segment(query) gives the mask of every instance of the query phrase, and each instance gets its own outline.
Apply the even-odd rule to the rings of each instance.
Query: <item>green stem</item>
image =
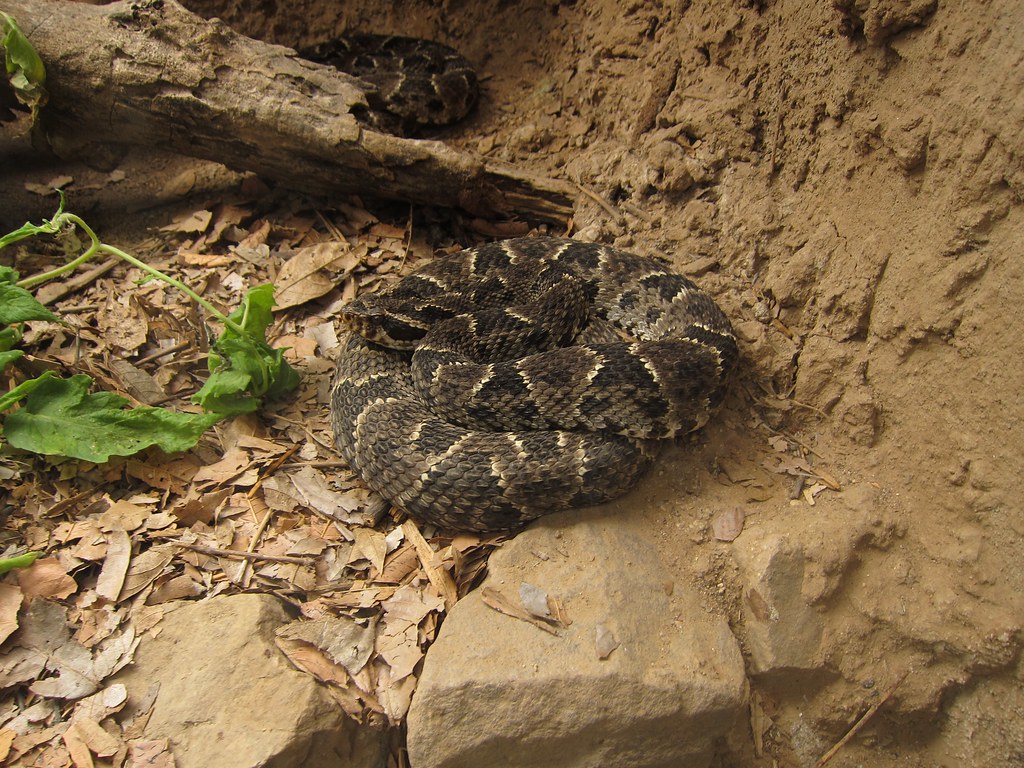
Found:
[[[70,223],[81,228],[90,237],[91,245],[83,254],[66,264],[53,270],[18,282],[21,287],[28,288],[71,271],[100,252],[109,253],[135,266],[150,275],[176,288],[191,298],[227,327],[241,336],[245,335],[244,328],[230,319],[209,302],[182,282],[162,272],[131,255],[115,247],[102,242],[88,224],[75,214],[61,213],[51,221],[57,232],[66,223]]]
[[[100,244],[96,242],[87,249],[83,254],[71,261],[59,267],[44,273],[20,280],[17,284],[21,287],[27,289],[75,270],[79,266],[92,258],[99,249]]]

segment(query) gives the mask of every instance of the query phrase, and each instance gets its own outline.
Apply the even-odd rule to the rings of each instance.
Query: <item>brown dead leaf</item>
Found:
[[[121,385],[130,395],[143,404],[152,406],[166,399],[166,392],[152,375],[126,360],[115,358],[111,358],[106,362],[106,366],[117,379]],[[139,344],[144,343],[145,339]]]
[[[136,504],[126,500],[114,501],[99,517],[99,522],[102,529],[106,531],[133,531],[141,527],[150,511],[147,507]]]
[[[316,341],[310,338],[293,334],[286,334],[275,339],[272,346],[276,349],[283,349],[285,358],[293,362],[299,362],[315,356],[316,348]]]
[[[140,309],[137,303],[132,301],[127,297],[109,295],[97,312],[97,322],[103,333],[103,342],[110,347],[128,353],[133,353],[147,341],[149,330],[148,318]],[[111,360],[110,363],[124,363],[130,367],[134,367],[124,361]]]
[[[391,668],[387,666],[381,666],[378,675],[375,693],[390,722],[397,723],[403,720],[410,706],[412,696],[416,688],[417,678],[411,675],[398,679],[394,678]]]
[[[338,347],[339,341],[336,328],[333,322],[326,322],[310,326],[306,328],[305,332],[308,337],[315,341],[322,352],[329,353]]]
[[[99,757],[108,757],[115,754],[121,746],[119,740],[103,728],[94,720],[82,717],[74,717],[72,725],[76,727],[91,751]]]
[[[420,648],[418,626],[414,623],[402,620],[397,621],[385,620],[377,637],[376,651],[391,669],[390,675],[392,680],[398,680],[407,677],[413,673],[415,667],[424,656],[424,651]]]
[[[360,262],[346,240],[323,242],[299,249],[280,269],[276,283],[278,287],[275,293],[276,310],[299,305],[326,294],[346,279]]]
[[[249,452],[239,448],[230,448],[219,461],[200,468],[192,479],[194,483],[208,483],[216,485],[226,484],[239,476],[244,470],[250,466],[251,458]]]
[[[214,254],[202,253],[182,252],[178,254],[179,260],[185,264],[191,266],[199,266],[209,268],[219,268],[231,266],[235,263],[236,259],[230,254]]]
[[[388,620],[401,619],[417,625],[431,612],[442,613],[445,609],[444,600],[420,586],[406,585],[397,589],[392,596],[382,602],[382,607]]]
[[[173,222],[160,228],[160,231],[169,232],[194,233],[200,233],[206,230],[210,223],[213,215],[211,211],[207,210],[200,210],[176,218]]]
[[[328,685],[332,684],[343,688],[347,686],[350,678],[344,667],[330,659],[325,652],[303,640],[280,636],[274,640],[277,646],[297,668],[310,674]]]
[[[42,196],[48,196],[53,195],[55,189],[60,189],[74,182],[74,177],[67,175],[61,175],[51,178],[48,182],[41,184],[34,182],[24,182],[24,188],[30,192]]]
[[[321,650],[334,662],[341,665],[352,675],[358,674],[365,666],[373,652],[377,625],[376,619],[372,619],[364,626],[349,617],[324,616],[311,621],[297,621],[278,629],[276,633],[278,637],[303,641]]]
[[[108,547],[105,559],[95,587],[96,593],[110,602],[116,602],[122,590],[131,559],[131,538],[125,530],[116,529],[107,534]]]
[[[27,601],[37,598],[45,598],[64,599],[77,591],[78,586],[74,579],[68,574],[57,558],[51,557],[37,560],[29,568],[19,569],[17,573],[18,580]]]
[[[311,509],[327,517],[345,522],[356,522],[360,519],[357,512],[363,504],[362,499],[356,494],[340,493],[332,489],[323,473],[310,466],[303,466],[298,470],[289,474],[289,478],[297,491]]]
[[[207,493],[195,494],[190,491],[189,496],[169,510],[183,526],[189,527],[198,522],[208,524],[213,521],[218,509],[232,492],[233,488],[222,488]]]
[[[200,597],[206,590],[205,586],[186,575],[182,575],[170,579],[166,582],[156,586],[146,599],[147,604],[152,605],[187,598]]]
[[[505,615],[530,623],[548,633],[560,637],[560,632],[551,625],[527,612],[501,593],[491,587],[485,587],[480,590],[481,597],[485,605]]]
[[[98,691],[102,680],[128,663],[138,642],[131,627],[101,643],[95,654],[71,638],[64,609],[59,605],[46,600],[38,599],[32,602],[22,614],[22,627],[16,643],[29,654],[22,662],[28,663],[33,654],[53,676],[37,680],[28,689],[41,697],[74,700]]]
[[[429,580],[444,598],[445,605],[449,610],[458,600],[458,590],[450,574],[435,562],[436,554],[419,530],[414,520],[408,519],[400,526],[406,537],[415,547],[421,562]]]
[[[75,768],[94,768],[95,764],[88,746],[79,731],[75,723],[71,723],[62,735],[62,739],[67,749],[68,753]]]
[[[170,563],[175,555],[181,551],[183,547],[173,544],[165,544],[152,547],[141,553],[132,560],[125,577],[124,583],[119,598],[122,602],[139,593],[156,579]]]
[[[76,738],[84,744],[90,752],[100,757],[108,757],[115,754],[121,746],[120,741],[104,729],[95,720],[79,715],[77,710],[71,724],[65,734],[65,743],[67,743],[68,734],[74,732]]]
[[[374,529],[360,527],[353,530],[355,542],[350,555],[350,563],[362,558],[368,560],[378,575],[383,571],[385,558],[387,553],[387,543],[384,534]]]
[[[10,753],[13,741],[17,735],[14,731],[5,728],[0,730],[0,763],[5,762]]]
[[[18,614],[23,598],[22,590],[17,585],[5,582],[0,582],[0,643],[6,640],[18,627]]]
[[[160,465],[135,459],[129,459],[125,464],[125,471],[127,475],[142,481],[151,487],[180,495],[185,494],[185,486],[192,478],[199,467],[190,457],[185,457],[178,461],[170,461]]]
[[[380,583],[398,584],[403,582],[405,578],[417,570],[420,564],[414,545],[408,544],[397,550],[387,559],[383,570],[375,580]]]
[[[0,662],[0,686],[8,688],[35,680],[42,673],[45,663],[45,656],[40,654],[36,649],[16,647],[4,653]]]

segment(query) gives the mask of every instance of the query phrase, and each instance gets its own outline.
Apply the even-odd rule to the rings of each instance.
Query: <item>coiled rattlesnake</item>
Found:
[[[546,513],[607,501],[629,490],[654,458],[659,440],[702,427],[723,397],[726,383],[738,355],[730,322],[707,294],[659,261],[596,244],[550,238],[526,238],[483,245],[432,262],[388,290],[358,298],[343,311],[343,320],[352,331],[339,357],[330,401],[337,448],[366,483],[396,506],[447,529],[485,531],[514,529]],[[583,345],[564,346],[581,326],[585,327]]]

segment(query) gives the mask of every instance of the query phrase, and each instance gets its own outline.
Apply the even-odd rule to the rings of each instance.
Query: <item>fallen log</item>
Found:
[[[237,170],[251,171],[291,189],[314,194],[357,194],[461,208],[484,217],[512,217],[563,223],[571,216],[575,190],[565,182],[533,175],[508,165],[450,148],[442,142],[399,138],[358,124],[351,110],[367,103],[358,81],[332,68],[301,59],[290,48],[258,42],[234,32],[218,20],[204,20],[171,0],[130,0],[99,6],[62,0],[4,0],[3,9],[14,17],[45,63],[49,99],[36,129],[59,155],[86,151],[89,144],[113,142],[147,146],[218,162]]]

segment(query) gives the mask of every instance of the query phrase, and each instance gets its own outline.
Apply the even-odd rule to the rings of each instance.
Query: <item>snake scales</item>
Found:
[[[446,125],[457,121],[468,113],[478,98],[478,78],[468,62],[456,50],[435,41],[399,36],[352,33],[298,51],[303,58],[333,66],[359,80],[367,99],[368,109],[356,116],[373,127],[393,133],[414,134],[425,128]]]
[[[366,483],[396,506],[446,529],[484,531],[513,530],[544,514],[607,501],[629,490],[654,459],[660,439],[700,428],[721,401],[738,353],[729,321],[706,293],[659,261],[599,245],[549,238],[525,238],[479,246],[432,262],[385,291],[357,298],[341,314],[351,332],[339,357],[331,395],[332,420],[337,448]]]

